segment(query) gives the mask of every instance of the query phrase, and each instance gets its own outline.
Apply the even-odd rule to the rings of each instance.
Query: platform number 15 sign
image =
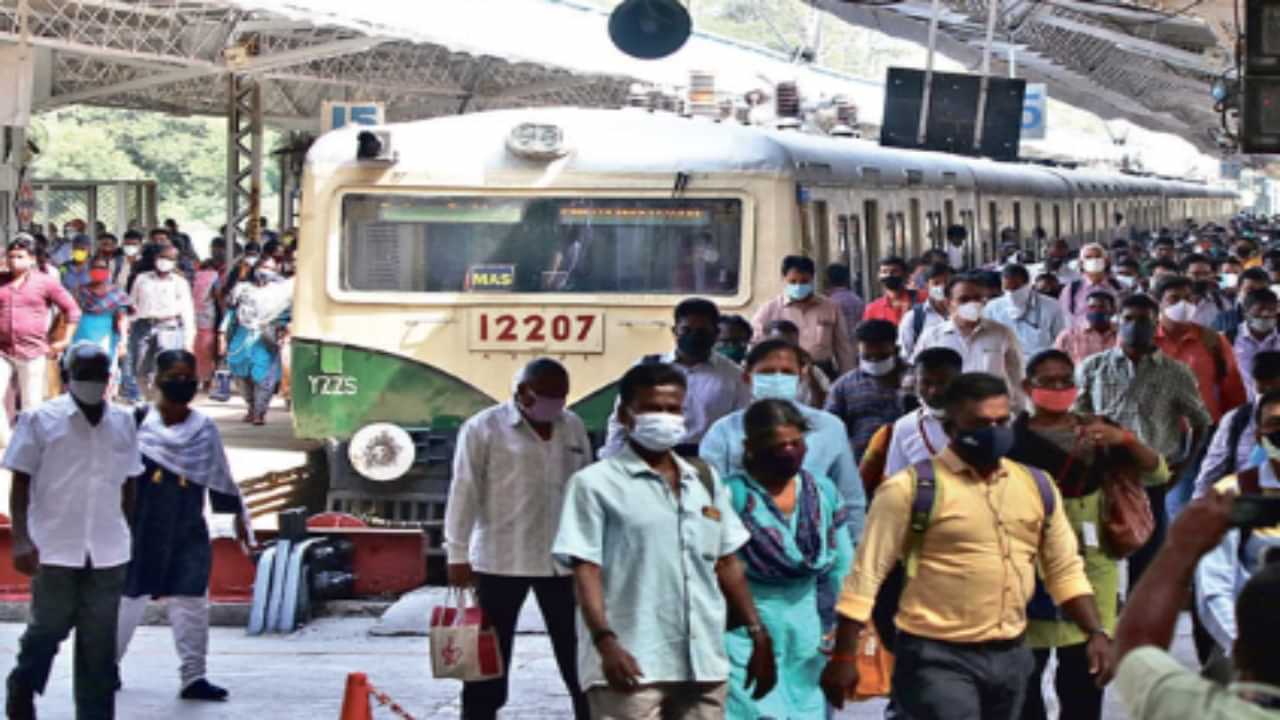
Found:
[[[350,124],[361,125],[380,125],[384,123],[385,117],[384,104],[377,102],[324,102],[322,109],[322,132],[327,132]]]
[[[1028,83],[1025,90],[1021,130],[1021,139],[1044,139],[1046,135],[1047,93],[1045,84],[1038,84]]]

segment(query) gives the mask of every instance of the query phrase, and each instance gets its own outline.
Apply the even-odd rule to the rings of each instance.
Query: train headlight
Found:
[[[408,432],[396,425],[388,423],[374,423],[363,427],[354,434],[348,446],[348,457],[353,468],[363,477],[371,481],[386,482],[397,480],[407,473],[415,461],[416,449]]]
[[[564,132],[560,127],[554,125],[533,123],[523,123],[513,128],[507,139],[507,148],[513,154],[527,159],[552,160],[566,155],[568,151],[565,145]]]

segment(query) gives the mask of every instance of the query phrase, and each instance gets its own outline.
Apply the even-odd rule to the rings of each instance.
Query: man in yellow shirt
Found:
[[[1013,719],[1021,712],[1027,678],[1034,668],[1033,654],[1024,642],[1027,603],[1032,595],[1038,564],[1049,592],[1062,611],[1086,633],[1090,672],[1102,683],[1110,678],[1109,643],[1058,489],[1050,486],[1054,501],[1047,504],[1029,468],[1004,457],[1013,445],[1008,386],[1000,379],[980,372],[958,376],[947,391],[945,427],[951,444],[932,461],[937,490],[927,526],[913,547],[915,573],[905,584],[895,621],[897,632],[892,701],[913,720]],[[879,587],[906,551],[917,483],[913,467],[893,475],[881,486],[869,511],[862,542],[836,607],[839,617],[835,648],[820,681],[830,702],[839,707],[858,679],[854,659],[858,635],[869,620]],[[1051,505],[1053,515],[1045,517],[1046,505]]]

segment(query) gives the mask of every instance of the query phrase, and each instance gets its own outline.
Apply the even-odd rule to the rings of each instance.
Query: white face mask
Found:
[[[1106,260],[1103,258],[1086,258],[1081,261],[1081,266],[1084,272],[1089,273],[1103,273],[1106,269]]]
[[[976,322],[981,318],[985,303],[978,301],[973,301],[962,304],[957,308],[956,312],[957,318],[970,322]]]
[[[876,361],[864,359],[860,360],[860,369],[869,375],[876,377],[882,377],[892,372],[896,365],[896,359],[892,356]]]
[[[1135,276],[1121,275],[1115,275],[1114,277],[1121,287],[1127,289],[1134,287],[1136,280]]]
[[[945,285],[929,285],[929,296],[933,301],[944,302],[947,298]]]
[[[1164,311],[1165,316],[1171,321],[1179,323],[1190,323],[1195,314],[1195,306],[1184,300],[1167,307]]]
[[[629,437],[642,447],[653,452],[663,452],[671,449],[686,435],[686,429],[684,417],[678,414],[656,412],[639,414],[634,417],[634,427],[628,431]]]
[[[1032,285],[1026,284],[1015,290],[1005,292],[1015,306],[1021,307],[1026,305],[1030,297],[1033,290]]]
[[[156,260],[155,266],[158,271],[162,273],[167,273],[173,271],[175,263],[172,259],[162,258]]]
[[[104,381],[89,381],[72,379],[68,383],[68,391],[76,400],[85,405],[95,406],[103,403],[106,393],[108,383]]]
[[[123,248],[123,252],[126,257],[136,257],[140,251],[140,247],[136,245],[124,245]]]

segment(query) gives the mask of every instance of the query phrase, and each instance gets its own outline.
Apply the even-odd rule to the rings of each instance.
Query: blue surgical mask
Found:
[[[799,386],[799,376],[790,374],[778,373],[765,374],[757,373],[752,375],[752,392],[754,400],[771,399],[795,400],[798,394]]]
[[[787,284],[785,287],[785,293],[788,299],[794,301],[800,301],[808,298],[813,293],[814,287],[812,283],[805,283],[803,284]]]

